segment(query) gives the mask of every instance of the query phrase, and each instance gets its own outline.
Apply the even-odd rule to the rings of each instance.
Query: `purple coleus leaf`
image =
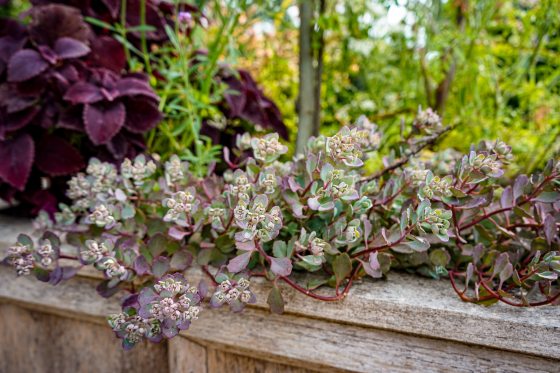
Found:
[[[35,146],[31,136],[27,134],[23,134],[18,137],[0,142],[0,178],[17,189],[22,190],[24,189],[30,174],[35,154]]]
[[[114,102],[110,103],[89,104],[85,105],[83,114],[86,132],[91,140],[95,145],[105,144],[113,138],[117,134],[124,124],[126,114],[124,104],[120,102]]]
[[[66,59],[77,58],[82,57],[86,55],[90,52],[90,48],[84,43],[70,37],[62,37],[56,41],[54,47],[54,51],[60,59]]]
[[[14,54],[10,59],[8,66],[8,82],[22,82],[30,79],[38,75],[47,69],[49,65],[37,51],[29,49],[23,49]]]
[[[100,101],[104,99],[102,92],[96,85],[85,82],[78,82],[69,88],[66,92],[64,96],[64,100],[71,102],[73,104],[90,104],[95,103]]]
[[[118,92],[117,97],[134,96],[144,96],[152,99],[157,101],[160,99],[151,88],[149,83],[145,80],[134,77],[125,77],[117,81],[115,87]]]
[[[163,118],[163,116],[159,110],[157,104],[152,100],[141,97],[137,97],[125,100],[126,112],[126,116],[125,127],[130,131],[136,133],[143,133],[154,128]]]
[[[85,165],[84,161],[79,151],[65,140],[55,135],[44,135],[37,143],[35,164],[38,169],[52,176],[66,175],[74,173],[82,169]]]
[[[108,36],[102,36],[94,39],[91,43],[91,52],[88,58],[97,65],[119,73],[126,68],[126,58],[125,51],[121,43],[114,39]]]
[[[292,263],[290,259],[288,258],[280,258],[270,257],[271,262],[271,266],[270,268],[272,272],[279,276],[284,277],[288,276],[291,274],[292,268]]]
[[[248,251],[231,259],[228,264],[227,267],[228,271],[235,273],[237,273],[243,271],[247,266],[252,255],[253,251]]]
[[[79,10],[75,7],[56,4],[41,6],[35,6],[30,10],[31,20],[29,27],[29,34],[34,43],[38,45],[45,45],[53,48],[57,40],[63,37],[69,37],[85,43],[89,39],[91,32],[89,26],[85,23]]]

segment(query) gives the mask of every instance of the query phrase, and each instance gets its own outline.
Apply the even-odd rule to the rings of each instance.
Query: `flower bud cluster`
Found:
[[[425,213],[425,220],[430,226],[432,233],[437,234],[443,235],[447,235],[447,231],[450,226],[450,220],[452,216],[451,212],[447,210],[441,209],[433,209],[433,210],[429,207],[427,207]]]
[[[170,297],[167,297],[153,303],[151,310],[152,316],[160,321],[164,321],[167,319],[177,322],[182,322],[194,320],[197,320],[201,309],[199,306],[191,306],[191,299],[186,295],[184,294],[179,297],[177,301]]]
[[[119,338],[123,339],[123,345],[125,349],[130,349],[144,338],[146,338],[157,341],[160,337],[161,333],[161,327],[160,322],[152,318],[143,318],[137,315],[131,316],[124,312],[109,316],[108,321],[109,325]]]
[[[29,275],[34,267],[35,259],[32,254],[32,248],[19,242],[13,246],[8,248],[7,263],[15,268],[17,276]]]
[[[452,182],[452,176],[448,176],[441,178],[438,176],[433,176],[431,179],[427,178],[426,184],[422,189],[423,195],[430,199],[435,196],[440,198],[452,196],[451,186]]]
[[[110,255],[111,251],[105,242],[100,243],[94,240],[88,240],[85,242],[85,246],[80,253],[82,261],[89,264],[98,262],[100,260],[104,257]]]
[[[497,158],[499,160],[503,162],[508,162],[512,160],[513,159],[512,148],[504,142],[498,139],[493,143],[489,146],[489,151],[494,154]]]
[[[166,213],[163,220],[167,222],[173,221],[177,221],[180,219],[184,220],[197,210],[199,202],[196,198],[196,192],[193,187],[189,187],[184,191],[180,191],[173,194],[171,198],[167,198],[163,200],[163,206],[169,209]]]
[[[252,137],[250,133],[246,132],[242,135],[238,134],[236,137],[236,147],[241,150],[244,151],[249,150],[251,147]]]
[[[117,278],[123,280],[128,276],[129,272],[124,266],[119,263],[117,259],[111,256],[104,256],[95,263],[96,268],[103,271],[108,278]]]
[[[273,170],[269,169],[267,169],[259,175],[259,186],[264,193],[267,194],[273,194],[276,190],[276,189],[278,182]]]
[[[37,248],[36,253],[38,257],[39,261],[39,262],[43,267],[47,267],[51,265],[52,264],[54,259],[56,259],[56,253],[54,249],[53,248],[51,243],[47,241],[45,241]]]
[[[355,124],[356,130],[356,136],[363,146],[367,149],[374,149],[378,147],[381,141],[381,135],[376,124],[372,123],[368,120],[366,116],[362,115],[358,119]]]
[[[264,242],[270,241],[278,235],[282,225],[282,213],[278,206],[272,207],[267,213],[268,199],[265,195],[257,195],[250,206],[245,200],[239,200],[237,205],[234,210],[234,216],[237,224],[243,231],[236,233],[236,240],[243,242],[251,240],[257,237]]]
[[[245,201],[249,201],[250,197],[250,194],[253,189],[253,185],[249,181],[247,174],[243,170],[237,169],[232,176],[231,184],[228,184],[227,188],[229,192],[235,196],[239,199]]]
[[[105,205],[99,204],[88,217],[91,222],[99,227],[106,227],[110,226],[115,223],[115,219],[111,213]]]
[[[90,162],[85,172],[90,176],[92,180],[91,185],[91,191],[94,193],[105,193],[112,189],[117,178],[117,171],[114,165],[106,162],[100,162],[94,159],[90,161]]]
[[[412,125],[420,131],[428,134],[432,134],[440,132],[443,128],[442,122],[440,116],[430,108],[423,111],[419,107],[418,113]]]
[[[183,180],[184,178],[183,164],[177,155],[172,155],[169,160],[165,164],[165,177],[168,184],[174,184],[179,182]]]
[[[351,130],[347,127],[343,127],[336,135],[327,138],[325,146],[327,154],[336,162],[341,162],[350,167],[358,167],[364,164],[361,159],[362,155],[362,146],[365,142],[366,137],[365,133],[355,128]]]
[[[287,153],[288,147],[284,145],[279,142],[279,136],[276,132],[271,134],[268,134],[261,138],[253,138],[251,141],[251,146],[253,150],[255,159],[262,161],[264,163],[270,163],[276,160],[281,155]]]
[[[121,167],[121,173],[122,177],[128,180],[132,180],[135,186],[138,187],[142,186],[147,178],[154,174],[156,170],[156,166],[154,162],[150,160],[151,161],[146,162],[145,156],[141,155],[135,158],[134,162],[127,158],[122,162]]]
[[[73,200],[72,210],[81,211],[88,209],[95,198],[104,198],[113,188],[117,178],[117,173],[116,169],[112,164],[101,162],[96,159],[91,159],[89,164],[86,170],[86,174],[80,172],[68,182],[68,189],[67,194],[69,198]]]
[[[65,204],[60,204],[59,207],[59,212],[55,212],[55,221],[60,224],[66,224],[66,225],[74,223],[76,220],[76,215],[72,209],[68,206]]]
[[[139,296],[140,308],[140,314],[144,316],[149,316],[159,321],[165,328],[164,333],[168,338],[177,333],[178,329],[187,329],[191,321],[197,319],[201,309],[199,305],[201,300],[197,287],[189,285],[186,279],[179,274],[174,274],[165,276],[161,279],[152,287],[148,287],[143,289]]]
[[[502,163],[497,160],[497,155],[489,155],[482,153],[477,153],[474,157],[470,157],[467,169],[468,172],[479,171],[484,175],[488,177],[498,177],[503,174]]]
[[[214,207],[210,206],[205,209],[205,213],[211,223],[220,223],[221,225],[221,221],[225,215],[225,209],[220,207]]]
[[[405,173],[412,185],[416,187],[421,185],[421,184],[425,182],[427,176],[430,171],[431,170],[415,167],[410,167],[405,169]]]
[[[254,294],[249,290],[250,281],[243,277],[236,281],[232,279],[226,279],[219,284],[211,299],[211,306],[218,307],[226,303],[234,308],[242,306],[238,303],[244,304],[253,303],[255,300]]]

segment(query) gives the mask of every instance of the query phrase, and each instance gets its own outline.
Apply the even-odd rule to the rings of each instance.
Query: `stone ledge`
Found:
[[[421,361],[418,351],[428,349],[435,366],[443,361],[443,352],[457,361],[447,367],[460,370],[467,366],[492,367],[482,364],[481,360],[508,365],[513,370],[542,368],[547,371],[560,363],[560,309],[553,306],[530,309],[523,309],[497,305],[488,308],[461,302],[446,281],[436,281],[393,272],[387,281],[365,281],[355,286],[345,300],[337,303],[327,303],[313,300],[286,287],[282,289],[286,302],[286,314],[281,316],[270,315],[266,309],[267,284],[258,283],[253,287],[259,302],[241,315],[220,311],[206,312],[185,336],[201,343],[223,344],[229,349],[277,361],[305,361],[310,368],[322,369],[326,367],[359,371],[377,367],[396,359],[396,363],[385,368],[392,370],[410,360]],[[77,278],[55,288],[29,279],[16,279],[13,273],[4,268],[0,271],[0,296],[3,300],[58,313],[66,313],[97,319],[119,309],[116,300],[104,300],[95,294],[94,281],[86,278]],[[0,223],[0,251],[15,239],[19,231],[32,231],[28,222],[2,219]],[[192,270],[187,274],[192,282],[203,276],[200,271]],[[345,351],[337,355],[336,350]]]

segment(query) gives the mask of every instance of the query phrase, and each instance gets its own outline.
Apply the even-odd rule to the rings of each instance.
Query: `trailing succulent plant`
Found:
[[[339,301],[348,295],[353,283],[362,277],[383,278],[391,268],[415,272],[435,278],[448,277],[461,300],[488,305],[497,301],[520,307],[559,303],[560,258],[558,228],[560,221],[560,162],[550,160],[540,174],[518,176],[508,184],[502,175],[511,157],[511,149],[501,141],[482,143],[464,156],[437,153],[427,160],[417,155],[448,129],[434,113],[421,111],[409,134],[402,139],[400,156],[387,157],[385,167],[373,175],[364,174],[363,159],[380,144],[381,136],[375,125],[363,118],[333,136],[310,138],[306,154],[285,161],[287,148],[275,133],[259,138],[247,136],[239,139],[240,150],[251,150],[252,156],[220,176],[197,178],[189,173],[188,165],[175,157],[160,165],[157,159],[141,156],[123,162],[119,170],[111,164],[92,160],[85,173],[78,173],[69,183],[70,206],[61,205],[54,224],[44,217],[38,221],[44,232],[37,244],[23,234],[9,251],[4,262],[14,267],[19,275],[34,274],[38,279],[55,284],[74,275],[80,267],[70,265],[71,260],[96,267],[104,277],[97,290],[104,297],[125,290],[121,313],[110,317],[110,324],[127,349],[144,338],[154,341],[172,337],[200,316],[206,300],[211,308],[227,305],[236,312],[257,299],[250,289],[252,278],[260,277],[274,285],[267,300],[273,312],[282,312],[285,306],[278,284],[283,282],[304,295],[322,301]],[[210,283],[191,284],[188,280],[196,263]],[[333,287],[332,295],[316,289],[322,286]],[[61,247],[59,236],[64,236],[69,247]]]
[[[162,118],[157,106],[158,99],[143,74],[127,74],[124,50],[119,42],[109,36],[96,36],[84,21],[78,9],[63,5],[54,4],[34,7],[29,10],[30,21],[27,26],[9,18],[0,21],[0,138],[0,197],[7,200],[17,199],[32,204],[38,209],[55,210],[60,181],[56,177],[74,173],[83,168],[88,158],[94,156],[107,161],[121,161],[126,157],[132,157],[145,148],[142,134],[155,126]],[[44,187],[45,179],[53,187],[49,189]]]

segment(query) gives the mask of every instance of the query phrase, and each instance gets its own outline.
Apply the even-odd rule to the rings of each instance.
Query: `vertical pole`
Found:
[[[298,102],[299,112],[298,131],[296,143],[296,154],[302,154],[308,139],[313,134],[313,125],[315,102],[315,84],[314,80],[315,76],[313,62],[312,34],[314,6],[315,0],[299,0],[300,25],[299,40],[299,95]]]

